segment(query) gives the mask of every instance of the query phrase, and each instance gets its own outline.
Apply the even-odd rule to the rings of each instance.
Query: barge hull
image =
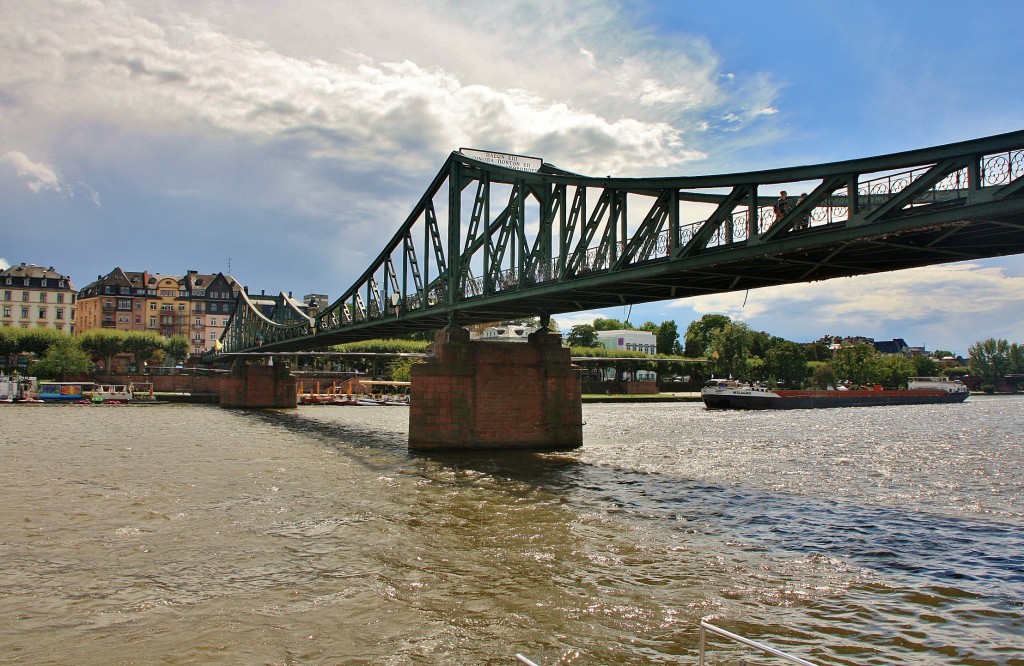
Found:
[[[780,390],[773,393],[753,391],[741,394],[731,393],[701,395],[705,404],[710,409],[742,409],[753,410],[776,409],[803,409],[926,404],[957,403],[965,402],[969,394],[965,392],[951,393],[944,391],[909,390],[891,391],[868,390],[846,391],[790,391]]]

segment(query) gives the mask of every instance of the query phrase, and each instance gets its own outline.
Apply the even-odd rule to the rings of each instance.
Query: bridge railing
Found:
[[[981,168],[982,186],[991,186],[1006,185],[1024,176],[1024,150],[1012,150],[984,156],[981,162]]]

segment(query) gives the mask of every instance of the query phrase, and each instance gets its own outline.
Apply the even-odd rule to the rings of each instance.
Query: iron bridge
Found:
[[[246,293],[240,293],[233,316],[209,362],[224,354],[318,349],[339,343],[439,329],[451,323],[468,324],[539,316],[543,320],[560,313],[867,274],[937,264],[1024,253],[1024,130],[952,144],[843,162],[735,174],[657,178],[590,177],[568,172],[537,159],[498,155],[498,165],[480,158],[480,151],[453,151],[390,241],[353,284],[334,302],[310,318],[301,303],[281,294],[268,316]],[[780,190],[789,192],[788,205],[776,206]]]

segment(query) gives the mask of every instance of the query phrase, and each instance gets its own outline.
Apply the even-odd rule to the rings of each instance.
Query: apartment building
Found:
[[[53,267],[45,268],[32,264],[23,263],[0,271],[0,325],[22,328],[50,328],[71,333],[75,332],[77,307],[76,301],[77,293],[69,277],[59,273]]]
[[[124,271],[119,267],[85,287],[78,293],[79,315],[78,332],[101,328],[130,331],[153,331],[167,338],[180,334],[190,340],[193,353],[200,354],[213,348],[230,318],[237,292],[241,288],[233,278],[222,273],[204,274],[189,269],[184,275]]]

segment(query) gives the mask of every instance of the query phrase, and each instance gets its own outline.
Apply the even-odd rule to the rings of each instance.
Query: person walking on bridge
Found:
[[[788,201],[787,191],[784,190],[780,192],[780,196],[773,208],[776,221],[781,220],[792,208],[792,204]]]

